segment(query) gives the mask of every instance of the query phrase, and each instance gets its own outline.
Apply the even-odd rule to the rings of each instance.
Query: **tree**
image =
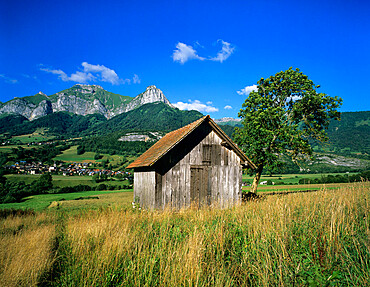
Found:
[[[242,119],[242,127],[235,129],[234,136],[235,141],[250,158],[257,167],[251,190],[252,192],[256,192],[261,175],[264,168],[273,169],[282,164],[281,155],[287,155],[295,161],[302,156],[312,156],[312,149],[309,142],[313,140],[322,142],[328,140],[326,130],[331,119],[340,119],[340,114],[337,110],[342,102],[342,98],[332,97],[316,91],[320,86],[316,86],[311,80],[298,69],[288,69],[266,79],[261,78],[258,82],[257,91],[251,92],[243,104],[238,116]]]
[[[40,194],[45,193],[49,190],[53,188],[52,177],[50,173],[46,173],[44,174],[43,174],[36,180],[32,182],[31,187],[32,193],[36,194]]]

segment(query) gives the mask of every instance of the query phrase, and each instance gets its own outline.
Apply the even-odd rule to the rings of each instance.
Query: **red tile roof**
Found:
[[[250,167],[255,168],[254,164],[250,160],[222,130],[210,117],[211,116],[207,115],[194,122],[187,125],[177,130],[171,132],[167,134],[157,142],[138,158],[126,168],[147,167],[151,166],[155,163],[170,150],[184,138],[204,122],[207,121],[218,135],[229,144],[231,148],[235,151],[242,160],[243,161],[247,162]]]

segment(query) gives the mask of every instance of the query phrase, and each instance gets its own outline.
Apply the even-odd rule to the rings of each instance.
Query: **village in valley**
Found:
[[[28,163],[25,161],[21,161],[14,164],[15,165],[5,166],[5,169],[9,171],[9,173],[20,174],[27,174],[34,175],[38,174],[51,173],[52,175],[75,176],[93,176],[97,174],[100,175],[104,174],[109,177],[115,177],[120,175],[124,179],[128,179],[124,177],[132,174],[127,171],[115,171],[107,169],[103,169],[93,168],[93,164],[85,162],[77,163],[62,163],[50,165],[40,162],[36,162]]]

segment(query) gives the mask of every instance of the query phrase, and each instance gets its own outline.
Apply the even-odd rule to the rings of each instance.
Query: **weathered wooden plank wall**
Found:
[[[137,197],[138,198],[140,203],[140,206],[147,208],[154,208],[155,206],[155,202],[156,196],[155,192],[156,180],[156,173],[153,171],[144,171],[142,172],[135,172],[134,175],[134,201]]]
[[[177,208],[185,207],[191,205],[191,166],[207,166],[208,182],[203,184],[207,184],[207,199],[208,203],[218,203],[223,207],[239,202],[241,197],[241,166],[240,159],[235,152],[221,145],[222,139],[213,131],[212,131],[198,144],[174,166],[170,169],[162,176],[161,187],[157,186],[157,194],[160,193],[160,188],[162,194],[161,198],[162,208],[166,206]],[[211,154],[211,161],[209,162],[207,154],[209,150]],[[158,203],[154,206],[159,207]]]

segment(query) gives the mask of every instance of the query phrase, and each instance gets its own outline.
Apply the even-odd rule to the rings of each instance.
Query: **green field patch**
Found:
[[[16,148],[21,147],[26,149],[30,149],[34,147],[38,148],[37,147],[37,146],[20,145],[10,145],[8,146],[0,146],[0,152],[9,153],[11,153],[13,148]]]
[[[21,203],[14,203],[0,204],[0,209],[7,209],[11,208],[20,209],[33,209],[37,211],[43,210],[50,206],[53,202],[57,202],[59,204],[55,204],[50,208],[81,209],[85,208],[96,209],[105,206],[111,205],[115,203],[119,204],[123,203],[127,204],[132,201],[133,194],[132,190],[123,190],[118,191],[90,191],[74,193],[48,194],[43,194],[26,197]],[[83,200],[75,200],[81,198],[86,198]],[[86,197],[94,197],[89,199]],[[99,196],[99,200],[95,198]],[[114,194],[118,194],[115,197]],[[126,200],[121,200],[123,198]],[[72,201],[74,202],[67,202]]]
[[[320,178],[323,176],[334,175],[332,176],[339,175],[346,175],[344,174],[350,175],[357,174],[355,173],[322,173],[320,174],[289,174],[271,175],[273,176],[266,175],[262,175],[260,181],[260,183],[264,181],[269,181],[269,180],[276,183],[280,182],[284,182],[284,184],[299,184],[299,180],[301,179],[305,179],[309,180],[311,179]],[[245,174],[243,174],[243,182],[247,182],[252,183],[253,181],[254,176],[249,176]]]
[[[77,146],[72,146],[72,147],[64,151],[63,152],[61,155],[58,155],[53,159],[56,160],[67,162],[96,162],[95,158],[94,160],[95,153],[93,152],[86,152],[82,154],[78,155],[77,154]]]
[[[57,160],[67,162],[83,162],[100,163],[108,160],[111,165],[118,165],[123,162],[125,158],[121,155],[115,155],[101,154],[100,153],[101,157],[100,159],[95,159],[95,155],[98,153],[92,152],[86,152],[82,154],[78,155],[77,153],[77,149],[77,145],[66,150],[61,154],[56,156],[53,160]]]
[[[26,143],[37,142],[42,142],[54,139],[55,137],[46,134],[47,130],[42,128],[38,129],[33,133],[31,134],[22,135],[18,136],[14,136],[13,139],[18,140],[23,143],[28,144]]]

